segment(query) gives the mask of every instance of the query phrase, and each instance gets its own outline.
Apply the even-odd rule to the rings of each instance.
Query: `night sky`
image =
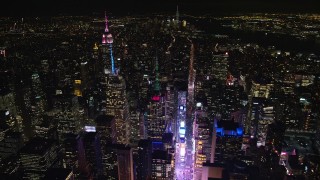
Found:
[[[2,2],[0,14],[2,16],[42,16],[62,14],[77,15],[89,15],[93,12],[97,12],[106,10],[111,13],[120,15],[148,13],[153,12],[174,12],[176,8],[176,4],[179,4],[182,13],[197,14],[210,13],[214,14],[237,13],[247,12],[251,13],[256,12],[316,12],[320,13],[320,0],[178,0],[101,0],[41,0],[43,1],[35,0],[11,0]]]

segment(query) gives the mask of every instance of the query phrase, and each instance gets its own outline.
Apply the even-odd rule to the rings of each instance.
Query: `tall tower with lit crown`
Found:
[[[106,63],[106,67],[105,67],[108,71],[111,68],[111,72],[114,76],[116,74],[115,69],[114,59],[113,54],[112,47],[113,41],[113,37],[111,33],[109,31],[108,20],[105,12],[105,28],[104,32],[102,36],[102,45],[105,47],[103,53],[102,58],[103,56],[104,63]],[[111,63],[111,66],[112,67],[108,67],[108,65],[106,57],[106,47],[109,46],[109,50]]]
[[[113,39],[112,35],[109,31],[108,20],[105,14],[105,31],[102,37],[102,45],[105,47],[109,47],[109,51],[111,60],[111,64],[110,65],[106,59],[105,60],[106,65],[105,69],[107,69],[105,78],[106,82],[106,110],[105,114],[108,115],[114,116],[114,125],[113,123],[115,134],[115,143],[122,144],[129,144],[130,135],[129,108],[126,91],[126,84],[124,78],[116,73],[113,54],[112,49]]]
[[[153,91],[151,95],[151,99],[147,107],[147,111],[146,115],[147,121],[147,130],[148,138],[152,139],[153,140],[161,140],[166,128],[165,103],[165,98],[166,97],[161,94],[161,85],[159,81],[158,58],[159,57],[156,57],[155,64],[155,81],[153,85]]]

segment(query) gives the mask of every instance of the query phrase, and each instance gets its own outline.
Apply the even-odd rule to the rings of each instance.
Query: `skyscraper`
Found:
[[[151,94],[151,98],[147,107],[147,130],[148,138],[150,138],[153,140],[161,140],[166,128],[166,112],[165,105],[166,101],[165,100],[165,96],[161,94],[161,85],[159,81],[158,62],[157,58],[156,57],[155,76],[155,80],[153,85],[153,89]]]
[[[150,140],[147,140],[143,139],[139,141],[138,146],[138,161],[136,167],[137,165],[137,179],[145,180],[150,178],[151,176],[151,166],[152,144]]]
[[[239,157],[239,156],[243,155],[243,151],[241,150],[241,146],[243,134],[243,128],[239,126],[239,124],[235,122],[231,121],[219,121],[214,125],[217,132],[216,143],[214,161],[216,162],[220,162],[220,163],[224,161],[229,160],[235,157]]]
[[[101,159],[102,165],[102,172],[105,177],[112,176],[109,172],[109,170],[108,170],[111,164],[113,164],[112,161],[114,161],[112,157],[112,151],[109,151],[108,145],[109,147],[111,143],[116,141],[115,136],[115,131],[112,130],[112,124],[116,123],[115,122],[114,116],[99,115],[95,120],[96,120],[96,131],[99,135],[101,151],[101,155],[102,161]]]
[[[212,142],[211,131],[212,126],[208,117],[207,116],[206,112],[199,110],[197,110],[195,114],[194,127],[193,132],[194,130],[195,148],[195,154],[194,175],[195,179],[201,179],[202,169],[202,164],[206,162],[210,162],[211,156],[211,148]]]
[[[79,168],[82,174],[86,177],[97,177],[97,176],[102,174],[101,150],[99,134],[95,132],[85,132],[79,136],[78,141],[78,150],[79,164]]]
[[[212,57],[212,68],[211,73],[213,74],[214,78],[218,80],[221,83],[225,82],[226,78],[227,78],[228,64],[228,54],[214,54]]]
[[[114,59],[112,49],[113,38],[111,33],[109,31],[108,20],[105,14],[105,28],[104,33],[102,37],[102,45],[105,50],[102,55],[105,65],[105,76],[106,106],[106,110],[105,114],[108,115],[114,116],[115,120],[113,124],[114,134],[115,132],[116,143],[123,144],[129,144],[129,138],[130,134],[129,127],[130,122],[129,119],[129,108],[126,91],[126,86],[124,78],[117,73],[115,69]],[[106,55],[106,45],[109,45],[110,63],[108,63]]]
[[[39,73],[34,73],[32,76],[32,88],[31,95],[31,124],[33,127],[41,123],[42,123],[43,119],[43,117],[42,117],[45,110],[46,105],[46,101],[44,92],[42,89]]]
[[[64,168],[73,169],[78,166],[78,161],[77,156],[78,158],[77,141],[77,135],[73,134],[65,134],[64,140],[62,144],[62,154],[63,166]]]
[[[130,147],[127,147],[123,145],[119,145],[117,148],[117,152],[118,168],[118,174],[119,180],[134,180],[133,167],[133,155],[132,150],[134,150]]]
[[[172,157],[167,151],[161,150],[154,150],[152,154],[152,179],[160,179],[169,180],[173,178],[171,175],[174,173],[170,172],[173,170],[171,165],[171,161]]]
[[[19,162],[20,162],[25,173],[23,178],[32,179],[40,179],[45,176],[45,171],[55,163],[57,162],[58,154],[57,148],[58,150],[57,142],[53,140],[45,139],[36,137],[32,139],[20,150],[19,155]]]
[[[69,134],[67,133],[76,134],[80,132],[82,119],[82,115],[79,110],[79,106],[78,97],[76,97],[72,95],[57,95],[54,100],[54,110],[50,112],[50,115],[52,115],[54,120],[58,122],[57,127],[58,134],[60,143],[61,142],[63,142],[64,138],[64,134]]]
[[[133,107],[130,111],[130,126],[131,124],[130,132],[130,144],[134,146],[137,146],[140,139],[142,139],[141,135],[143,135],[144,120],[143,117],[144,117],[142,113],[140,111],[134,110],[133,110],[134,108]]]
[[[105,65],[105,73],[109,73],[116,74],[115,66],[114,61],[113,53],[112,49],[113,39],[112,35],[109,31],[108,19],[107,18],[106,13],[105,15],[105,29],[103,34],[102,37],[103,54],[102,55]],[[106,57],[107,49],[106,51],[107,45],[109,46],[110,62],[107,61],[107,55]],[[111,73],[110,71],[111,69]]]
[[[106,115],[109,115],[114,116],[115,120],[114,127],[115,133],[116,143],[124,144],[128,144],[129,142],[130,133],[129,128],[130,128],[129,113],[129,107],[127,99],[126,91],[126,87],[124,79],[119,75],[107,74],[106,77]]]

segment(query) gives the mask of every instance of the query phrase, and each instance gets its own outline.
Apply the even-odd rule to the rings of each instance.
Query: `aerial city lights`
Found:
[[[319,2],[301,3],[291,2],[287,4],[264,0],[263,2],[230,0],[226,2],[187,2],[166,2],[154,1],[152,6],[147,3],[116,1],[96,3],[81,1],[76,5],[58,0],[50,4],[51,11],[38,11],[46,2],[35,5],[27,1],[19,3],[22,8],[16,8],[14,0],[2,9],[0,19],[0,179],[52,179],[187,180],[230,179],[320,179],[320,73],[320,13],[313,10]],[[285,7],[295,7],[286,12]],[[103,13],[104,8],[109,9]]]

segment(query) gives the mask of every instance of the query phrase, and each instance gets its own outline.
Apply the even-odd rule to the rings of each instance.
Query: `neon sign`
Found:
[[[154,101],[160,101],[160,96],[153,96],[152,99]]]
[[[4,56],[5,58],[6,56],[6,51],[4,50],[0,50],[0,54]]]

